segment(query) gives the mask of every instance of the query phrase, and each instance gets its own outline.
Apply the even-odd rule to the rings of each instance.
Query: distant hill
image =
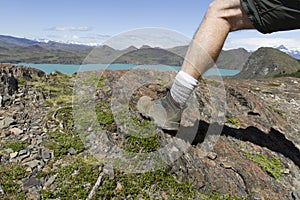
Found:
[[[19,38],[10,36],[0,35],[0,46],[3,48],[8,48],[24,46],[28,46],[36,44],[40,43],[39,42],[23,38]]]
[[[164,49],[147,47],[143,46],[142,48],[132,51],[129,52],[124,54],[114,61],[114,63],[127,63],[140,65],[145,64],[155,64],[153,65],[159,64],[173,66],[179,66],[183,63],[183,59],[182,57]]]
[[[168,49],[155,48],[145,45],[138,49],[137,47],[132,46],[122,50],[114,49],[106,45],[101,46],[96,48],[83,45],[69,44],[60,43],[51,41],[47,42],[42,42],[8,36],[0,36],[0,63],[42,63],[65,64],[82,64],[83,61],[87,61],[90,63],[110,63],[143,64],[154,64],[175,65],[179,66],[182,65],[183,59],[186,53],[188,46],[180,46]],[[236,69],[241,70],[251,53],[248,52],[244,49],[233,49],[235,50],[224,51],[223,50],[217,62],[217,67],[225,69]],[[89,54],[92,50],[92,55]],[[88,55],[88,59],[84,59],[87,57]]]
[[[0,48],[0,63],[46,63],[69,64],[80,64],[85,57],[86,57],[89,52],[88,50],[80,51],[81,52],[75,51],[67,51],[56,49],[58,50],[49,50],[40,46],[41,45],[34,44],[36,45],[27,46],[23,47],[25,46],[16,47],[5,49]]]
[[[41,42],[27,39],[8,36],[0,35],[0,63],[48,63],[71,64],[80,64],[90,51],[91,47],[83,45],[67,44],[55,42]]]
[[[23,38],[19,38],[10,36],[0,35],[0,47],[5,48],[10,48],[25,47],[29,47],[33,45],[37,45],[42,47],[45,49],[50,50],[54,50],[73,51],[77,51],[86,50],[90,48],[90,47],[85,45],[71,44],[60,43],[52,41],[46,42],[41,42],[33,40],[31,40]]]
[[[251,53],[246,50],[247,49],[240,48],[238,49],[226,50],[222,50],[216,63],[216,64],[218,68],[227,69],[242,70],[243,66],[251,54]],[[180,46],[176,47],[168,49],[168,51],[172,52],[177,55],[179,55],[182,57],[184,57],[187,51],[188,47],[189,46]]]
[[[240,73],[233,78],[241,78],[246,79],[259,78],[279,76],[281,75],[290,74],[297,72],[300,68],[300,64],[299,60],[298,60],[275,48],[264,47],[260,48],[251,55]]]
[[[240,49],[235,49],[224,51],[221,52],[216,64],[218,68],[230,69],[237,70],[241,70],[251,54],[251,53],[246,50],[242,48],[238,48]]]

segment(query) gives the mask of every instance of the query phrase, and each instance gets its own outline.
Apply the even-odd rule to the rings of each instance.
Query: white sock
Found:
[[[180,71],[176,76],[173,84],[170,91],[171,95],[176,102],[177,102],[182,106],[184,105],[190,96],[196,86],[197,86],[198,82],[197,80],[185,72],[184,71]]]

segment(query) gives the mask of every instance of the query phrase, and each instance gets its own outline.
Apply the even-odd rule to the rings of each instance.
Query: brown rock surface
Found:
[[[234,196],[243,196],[249,199],[298,199],[300,195],[300,169],[299,112],[300,104],[299,100],[300,80],[296,78],[282,78],[278,79],[246,80],[233,80],[225,82],[226,98],[221,100],[226,103],[226,113],[219,113],[227,118],[234,118],[238,120],[238,124],[231,123],[217,124],[211,121],[213,106],[222,107],[222,105],[213,105],[210,98],[210,91],[208,85],[218,87],[216,91],[221,90],[220,84],[206,79],[200,83],[195,92],[199,105],[198,109],[190,110],[188,115],[197,117],[197,134],[193,140],[191,145],[187,142],[180,143],[179,150],[188,147],[178,159],[172,159],[173,152],[169,152],[171,160],[165,170],[172,174],[178,181],[190,183],[202,193],[207,193],[215,191],[221,194],[230,194]],[[47,129],[56,130],[59,125],[64,126],[64,124],[49,123],[45,118],[49,109],[44,103],[46,97],[39,91],[27,86],[22,86],[13,94],[1,93],[2,96],[8,99],[0,110],[0,120],[13,119],[11,123],[0,130],[2,141],[8,141],[12,139],[25,140],[29,142],[28,151],[22,150],[18,152],[28,152],[27,158],[19,157],[22,153],[15,153],[21,162],[35,164],[27,170],[35,174],[38,170],[42,171],[51,155],[40,156],[39,152],[47,151],[39,140],[46,140]],[[166,87],[172,83],[168,80],[173,78],[176,73],[143,70],[139,70],[140,79],[151,80],[154,76],[158,81],[154,83],[140,86],[134,92],[130,100],[130,112],[141,118],[134,107],[140,96],[146,95],[157,99],[166,93]],[[279,179],[274,178],[255,162],[248,158],[246,154],[255,155],[262,154],[269,158],[276,158],[280,160],[282,172]],[[97,90],[97,99],[108,100],[112,94],[113,86],[128,71],[105,71],[103,76],[106,80],[105,89]],[[210,152],[203,152],[202,148],[206,140],[205,135],[208,128],[214,126],[214,130],[221,130],[222,134],[217,137],[217,141],[210,150]],[[159,143],[162,147],[168,143],[183,139],[187,140],[191,129],[186,128],[183,132],[187,135],[172,136],[168,133],[161,132]],[[22,181],[28,185],[41,185],[46,187],[46,180],[39,180],[33,177],[29,177]],[[1,164],[16,162],[14,154],[13,158],[2,156]],[[23,131],[22,134],[9,134],[12,127]],[[133,89],[137,80],[131,80],[130,84]],[[18,68],[17,74],[22,74],[22,68]],[[35,192],[40,193],[39,189]],[[198,116],[196,111],[200,112]]]
[[[209,90],[206,84],[210,85],[210,81],[205,79],[196,90],[195,93],[200,103],[199,112],[201,113],[198,132],[191,148],[181,157],[175,162],[170,165],[172,173],[181,181],[187,181],[204,193],[212,190],[224,194],[231,194],[235,196],[246,196],[251,199],[293,199],[299,197],[300,181],[300,176],[299,169],[300,163],[299,138],[299,125],[298,120],[300,104],[299,99],[299,79],[295,78],[281,78],[277,79],[249,80],[233,80],[225,82],[226,94],[226,118],[236,118],[239,123],[238,127],[230,123],[226,123],[222,130],[222,134],[213,149],[218,157],[214,160],[201,156],[201,143],[203,139],[203,135],[208,129],[213,106],[209,98]],[[287,170],[291,173],[281,175],[280,180],[276,180],[272,177],[257,164],[245,156],[247,154],[261,154],[265,155],[269,158],[278,158],[281,163],[282,170]],[[152,90],[161,91],[163,90],[159,87],[152,86],[142,87],[136,97],[137,98],[144,95],[157,99],[160,94]],[[156,76],[160,77],[159,80],[168,80],[169,73],[156,72]],[[142,77],[147,79],[148,73],[145,73]]]

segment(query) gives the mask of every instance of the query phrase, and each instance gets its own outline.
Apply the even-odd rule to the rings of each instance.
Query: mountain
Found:
[[[10,48],[0,48],[0,63],[38,63],[73,64],[80,64],[83,60],[88,54],[89,52],[88,50],[80,51],[81,52],[75,51],[67,51],[58,49],[54,50],[49,50],[37,44],[33,44],[35,45],[26,46],[22,46]]]
[[[39,43],[39,47],[40,46],[46,49],[51,50],[56,50],[73,51],[77,51],[77,52],[89,49],[92,47],[86,45],[70,44],[61,43],[52,41],[50,41],[46,43],[45,42],[41,43]]]
[[[9,48],[26,47],[34,45],[38,45],[48,50],[54,50],[73,51],[78,51],[85,50],[91,48],[91,47],[86,45],[68,44],[51,41],[44,42],[22,38],[14,37],[10,36],[0,35],[0,47],[5,48]]]
[[[23,46],[27,46],[32,45],[40,43],[39,42],[23,38],[19,38],[10,36],[0,35],[0,46],[3,48],[7,48]]]
[[[154,65],[158,64],[174,66],[179,66],[183,63],[183,59],[182,57],[171,52],[167,50],[159,48],[155,48],[147,47],[143,46],[142,48],[122,54],[119,58],[114,61],[114,63],[124,63],[140,65],[145,64]]]
[[[0,63],[44,63],[67,64],[82,64],[83,61],[89,63],[115,63],[138,64],[153,64],[176,65],[180,66],[186,53],[188,46],[180,46],[167,49],[157,48],[153,48],[147,45],[144,45],[139,49],[133,46],[127,48],[122,50],[114,49],[106,45],[98,47],[91,47],[86,45],[68,44],[51,41],[37,41],[9,36],[0,36]],[[251,54],[244,49],[233,49],[235,50],[222,51],[217,62],[217,67],[225,69],[236,69],[240,70],[250,55]]]
[[[218,68],[228,69],[237,70],[241,70],[251,54],[251,53],[246,50],[242,48],[238,48],[240,49],[235,49],[223,51],[222,50],[216,63],[216,64]]]
[[[234,77],[237,78],[246,78],[244,79],[260,78],[278,76],[287,74],[291,74],[297,72],[300,68],[300,62],[296,59],[277,49],[268,47],[260,48],[251,55],[244,66],[242,70],[239,74]]]
[[[242,70],[243,65],[244,65],[251,53],[246,50],[247,49],[240,48],[238,49],[226,50],[222,50],[216,63],[217,67],[220,68],[225,69]],[[179,46],[177,47],[176,47],[168,49],[168,51],[173,52],[173,53],[182,57],[184,57],[187,51],[188,47],[189,46]]]
[[[177,65],[181,65],[183,61],[183,58],[187,50],[188,46],[177,47],[170,49],[152,48],[149,46],[145,45],[138,49],[133,46],[128,47],[127,49],[121,50],[114,49],[106,45],[101,46],[93,49],[92,53],[90,53],[92,48],[88,46],[71,44],[67,44],[50,41],[44,42],[12,37],[10,36],[0,36],[0,62],[5,63],[17,63],[21,62],[34,63],[47,63],[70,64],[80,64],[84,61],[91,63],[117,63],[140,64],[154,64]],[[245,56],[234,56],[239,54],[236,49],[235,53],[231,53],[223,52],[220,57],[222,61],[217,64],[221,68],[226,68],[229,62],[236,67],[241,67],[246,60]],[[236,61],[236,58],[243,58],[241,62]]]
[[[289,55],[294,58],[299,59],[300,59],[300,51],[298,50],[290,50],[286,47],[283,45],[281,45],[277,47],[277,49]]]

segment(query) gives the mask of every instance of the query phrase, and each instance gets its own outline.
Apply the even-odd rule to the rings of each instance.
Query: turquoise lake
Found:
[[[20,63],[17,65],[29,66],[43,71],[48,74],[54,71],[58,71],[65,74],[72,74],[76,72],[80,72],[98,70],[98,69],[113,70],[126,70],[136,68],[151,69],[155,70],[170,71],[176,71],[180,70],[180,66],[176,66],[156,65],[143,65],[121,64],[87,64],[83,65],[61,64],[36,64],[24,63]],[[239,70],[235,70],[219,69],[214,68],[209,70],[203,75],[206,76],[213,76],[217,75],[226,76],[233,76],[239,73],[240,72]]]

